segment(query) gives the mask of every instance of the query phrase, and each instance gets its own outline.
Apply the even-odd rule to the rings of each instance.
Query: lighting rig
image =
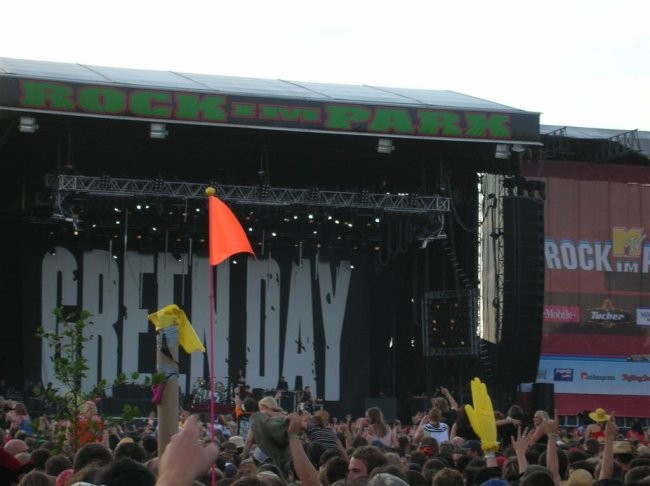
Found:
[[[451,201],[449,197],[437,195],[422,195],[415,193],[371,193],[366,190],[355,192],[329,191],[312,187],[303,189],[272,187],[264,183],[256,186],[224,185],[212,181],[205,183],[166,181],[160,178],[150,179],[132,179],[103,176],[61,175],[45,175],[45,186],[53,192],[54,208],[52,219],[72,223],[74,232],[113,231],[116,236],[129,230],[137,231],[142,235],[160,235],[162,231],[187,235],[200,243],[204,240],[207,229],[205,188],[210,186],[214,187],[218,198],[228,203],[237,216],[252,242],[262,246],[271,242],[283,240],[290,246],[309,239],[324,244],[370,246],[379,251],[387,227],[399,225],[420,248],[426,248],[428,242],[446,237],[444,230],[444,215],[450,211]]]

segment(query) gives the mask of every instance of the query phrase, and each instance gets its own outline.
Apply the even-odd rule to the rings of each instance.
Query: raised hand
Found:
[[[521,427],[517,427],[517,433],[516,437],[511,436],[511,441],[513,448],[517,454],[525,454],[526,450],[529,448],[530,444],[529,440],[532,435],[532,431],[528,428],[526,428],[522,431]]]

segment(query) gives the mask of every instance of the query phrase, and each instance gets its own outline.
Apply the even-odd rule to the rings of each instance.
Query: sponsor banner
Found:
[[[637,325],[650,325],[650,308],[638,308],[636,314],[636,321]]]
[[[641,296],[650,296],[650,243],[648,236],[650,229],[650,187],[639,184],[629,184],[607,181],[579,180],[551,178],[546,180],[545,232],[544,253],[546,268],[545,284],[547,293],[600,294],[607,298],[625,293],[628,297],[637,295],[637,303],[629,311],[646,305],[639,305]],[[547,299],[546,304],[559,304]],[[572,305],[583,304],[575,300]],[[580,305],[583,310],[587,307]]]
[[[631,395],[650,396],[650,363],[646,361],[583,360],[579,359],[570,359],[542,356],[540,362],[537,383],[554,383],[556,393],[596,394],[615,395]]]
[[[580,323],[580,306],[549,305],[544,305],[544,314],[543,318],[544,322],[553,323]]]

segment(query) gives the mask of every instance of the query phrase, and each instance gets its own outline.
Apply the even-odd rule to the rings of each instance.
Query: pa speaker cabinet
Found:
[[[520,196],[507,196],[502,198],[503,218],[503,307],[501,337],[499,344],[498,363],[498,374],[503,381],[511,383],[535,382],[538,367],[542,333],[544,286],[544,201],[536,198]]]

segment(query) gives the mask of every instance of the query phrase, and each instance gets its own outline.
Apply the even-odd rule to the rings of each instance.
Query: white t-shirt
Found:
[[[448,425],[443,422],[441,422],[436,426],[427,421],[423,428],[423,437],[432,437],[436,439],[439,444],[449,442],[449,429]]]

